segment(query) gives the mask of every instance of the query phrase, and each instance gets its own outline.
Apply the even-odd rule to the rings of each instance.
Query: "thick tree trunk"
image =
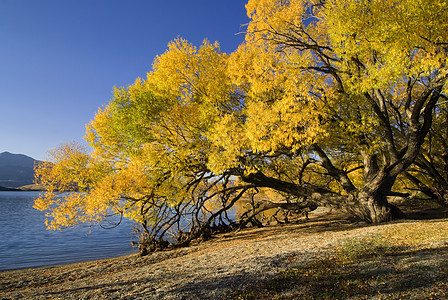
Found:
[[[377,190],[375,191],[355,191],[347,196],[337,195],[339,196],[334,196],[318,194],[313,194],[312,198],[314,203],[320,206],[328,207],[347,212],[348,213],[357,219],[370,223],[377,223],[386,222],[405,217],[405,214],[397,207],[388,202],[387,197],[387,193],[382,193]]]
[[[369,183],[361,190],[353,190],[347,195],[342,195],[317,187],[309,185],[292,183],[265,176],[265,175],[259,172],[243,177],[244,181],[255,184],[261,187],[267,187],[299,197],[307,199],[306,203],[294,204],[290,207],[286,207],[291,204],[284,203],[284,209],[298,209],[292,206],[300,205],[305,206],[320,206],[338,209],[349,213],[360,220],[370,223],[376,223],[385,222],[405,217],[399,208],[389,203],[387,199],[394,181],[394,177],[390,177],[384,176],[382,180],[373,180]],[[280,203],[275,203],[276,207],[280,207]]]
[[[387,199],[386,195],[377,192],[372,194],[365,192],[359,192],[356,197],[357,197],[356,201],[358,204],[347,207],[347,210],[352,214],[358,218],[364,221],[371,223],[377,223],[386,222],[405,217],[404,213],[397,207],[389,203]]]

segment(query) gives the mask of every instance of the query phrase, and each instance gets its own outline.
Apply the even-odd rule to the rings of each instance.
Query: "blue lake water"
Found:
[[[133,223],[129,221],[121,224],[117,227],[112,229],[104,229],[99,226],[95,226],[91,228],[87,225],[79,226],[62,231],[52,231],[46,230],[44,213],[33,208],[34,198],[38,196],[39,192],[0,192],[0,271],[5,270],[47,266],[63,264],[114,257],[136,252],[130,242],[137,239],[132,234]]]

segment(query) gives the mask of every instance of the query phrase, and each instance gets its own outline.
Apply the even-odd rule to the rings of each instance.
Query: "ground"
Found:
[[[431,299],[448,299],[448,220],[441,214],[413,214],[414,219],[403,220],[381,225],[371,225],[350,221],[341,215],[318,212],[310,215],[311,219],[300,223],[245,229],[238,232],[221,235],[211,240],[192,247],[160,252],[144,257],[133,255],[103,260],[61,266],[4,272],[0,273],[0,299],[264,299]]]

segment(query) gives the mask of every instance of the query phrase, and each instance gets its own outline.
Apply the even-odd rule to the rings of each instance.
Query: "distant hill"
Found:
[[[22,189],[18,190],[20,189],[11,188],[8,188],[0,186],[0,191],[19,191]]]
[[[14,154],[7,152],[2,152],[0,155],[0,186],[5,187],[14,188],[22,186],[29,185],[33,184],[34,178],[34,166],[38,161],[28,156],[21,154]]]

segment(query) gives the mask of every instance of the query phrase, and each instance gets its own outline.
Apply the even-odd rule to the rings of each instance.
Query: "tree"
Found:
[[[253,188],[251,184],[234,185],[230,180],[230,172],[212,173],[206,166],[209,152],[217,151],[206,136],[216,119],[238,109],[239,99],[232,93],[226,70],[228,55],[221,53],[217,44],[206,42],[198,49],[181,38],[170,43],[167,52],[156,58],[153,70],[145,81],[138,79],[131,87],[115,89],[114,98],[107,106],[99,110],[95,118],[87,127],[86,139],[94,151],[90,154],[76,144],[67,144],[49,153],[53,161],[40,165],[36,171],[36,179],[47,187],[47,191],[36,200],[35,208],[49,211],[49,228],[58,229],[80,222],[99,222],[110,215],[118,215],[135,220],[140,225],[140,250],[142,254],[165,247],[167,238],[172,234],[178,244],[188,244],[192,239],[205,238],[214,230],[225,230],[233,224],[227,213],[248,189]],[[213,90],[213,98],[208,94]]]
[[[431,200],[444,207],[448,206],[448,117],[447,102],[445,98],[436,108],[436,115],[431,129],[422,147],[421,151],[411,167],[405,172],[403,177],[409,181],[408,189],[412,191],[419,191],[425,199]]]
[[[181,38],[172,42],[165,53],[155,59],[153,69],[144,80],[139,79],[128,88],[116,88],[112,101],[99,111],[87,128],[86,140],[94,150],[90,154],[75,144],[63,146],[53,152],[53,161],[37,168],[37,179],[48,187],[48,192],[36,200],[36,208],[48,211],[51,227],[58,228],[81,222],[98,222],[113,213],[136,220],[140,225],[141,238],[140,249],[143,254],[166,246],[166,236],[172,231],[178,244],[187,244],[194,239],[208,237],[213,230],[224,230],[234,225],[228,213],[245,194],[268,194],[268,190],[276,192],[276,201],[260,198],[249,219],[266,208],[276,207],[295,210],[327,206],[342,209],[365,221],[382,222],[403,216],[401,211],[386,200],[389,196],[399,194],[394,188],[397,177],[410,170],[433,127],[433,118],[438,122],[441,111],[436,105],[444,98],[447,79],[447,1],[353,1],[349,0],[307,1],[250,0],[246,6],[250,19],[245,42],[231,55],[220,52],[219,45],[205,41],[198,49]],[[74,190],[78,193],[56,194]]]
[[[394,194],[392,189],[397,177],[413,163],[431,127],[437,102],[443,97],[446,84],[446,2],[418,1],[266,1],[249,1],[247,8],[251,19],[245,44],[238,49],[234,63],[237,82],[246,88],[247,118],[244,125],[265,129],[251,140],[251,149],[256,149],[259,157],[266,153],[276,156],[283,154],[304,156],[309,164],[318,165],[326,175],[337,183],[337,189],[323,189],[319,185],[282,180],[269,175],[271,163],[244,177],[246,181],[304,197],[319,205],[330,205],[344,208],[360,218],[370,222],[381,222],[399,217],[402,213],[387,201],[387,197]],[[349,171],[363,169],[362,181]],[[272,112],[267,118],[270,122],[260,118],[260,111]]]

